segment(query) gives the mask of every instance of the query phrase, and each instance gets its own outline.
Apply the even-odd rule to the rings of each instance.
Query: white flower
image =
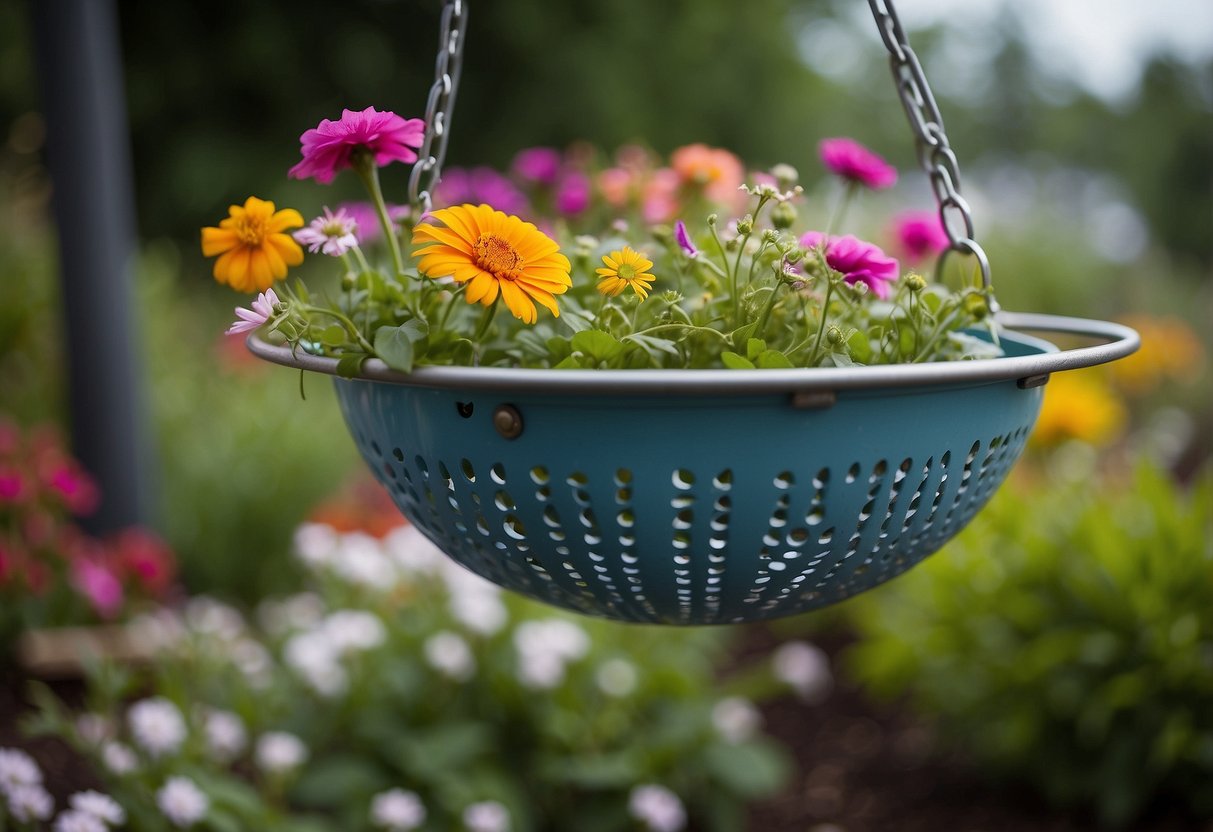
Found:
[[[292,233],[293,238],[299,243],[308,247],[309,252],[314,253],[321,252],[332,257],[339,257],[358,244],[357,229],[357,222],[340,207],[334,214],[326,205],[323,215],[315,219],[306,227]]]
[[[256,689],[264,689],[271,683],[273,662],[268,650],[260,643],[250,638],[241,638],[228,647],[228,654],[234,666],[244,675],[250,686]]]
[[[162,697],[154,697],[136,702],[129,710],[127,716],[132,734],[137,744],[154,759],[175,752],[185,740],[187,733],[186,723],[176,705]]]
[[[410,524],[398,527],[389,533],[383,540],[384,551],[404,575],[414,576],[435,574],[449,559],[417,527]]]
[[[189,779],[178,775],[168,779],[164,785],[156,794],[156,805],[171,824],[179,828],[187,828],[204,817],[209,809],[209,798]]]
[[[345,692],[348,686],[348,676],[339,661],[339,656],[323,629],[299,633],[291,637],[284,646],[284,661],[305,683],[323,697],[333,698]]]
[[[386,639],[386,629],[380,618],[374,614],[363,610],[340,610],[332,613],[325,619],[322,625],[325,636],[334,650],[339,653],[344,654],[349,652],[370,650],[383,644]]]
[[[53,832],[108,832],[109,828],[102,819],[85,811],[73,809],[62,813],[56,819],[52,827]]]
[[[469,630],[482,636],[491,636],[501,631],[508,622],[508,611],[496,588],[489,585],[493,589],[487,590],[483,588],[471,589],[465,587],[450,594],[448,602],[452,616]]]
[[[26,823],[36,820],[44,820],[50,817],[53,810],[53,799],[43,786],[39,784],[18,784],[6,787],[4,791],[7,798],[9,813],[19,822]]]
[[[207,710],[204,719],[204,731],[208,751],[213,759],[221,763],[228,763],[238,757],[247,747],[247,733],[244,723],[238,715],[229,711],[219,710]]]
[[[624,659],[614,658],[606,661],[598,668],[595,677],[598,687],[607,695],[619,698],[630,695],[637,688],[638,674],[634,664]]]
[[[354,532],[340,536],[338,549],[328,565],[335,575],[349,583],[372,590],[385,591],[390,589],[398,583],[399,576],[393,563],[388,559],[379,540],[364,533]]]
[[[307,566],[314,569],[328,564],[336,552],[339,535],[330,525],[315,523],[305,523],[296,529],[294,537],[294,549],[299,559]]]
[[[137,757],[131,748],[121,743],[111,741],[104,744],[101,750],[101,758],[104,765],[111,773],[117,776],[122,776],[133,772],[138,766]]]
[[[325,604],[320,596],[312,592],[302,592],[280,600],[265,600],[258,605],[257,614],[260,625],[271,637],[281,637],[292,631],[312,628],[321,620],[325,611]]]
[[[714,707],[712,713],[712,722],[718,733],[729,743],[739,743],[749,739],[756,733],[762,723],[762,715],[752,702],[744,697],[734,696],[720,700]]]
[[[24,786],[41,785],[43,778],[42,774],[33,758],[25,751],[18,749],[2,748],[0,752],[0,790],[6,791],[15,786]]]
[[[563,619],[549,619],[540,621],[525,621],[515,629],[513,639],[519,660],[518,672],[520,683],[534,689],[550,689],[560,684],[564,678],[566,662],[583,657],[590,647],[589,637],[581,627]]]
[[[111,825],[120,825],[125,823],[126,814],[122,807],[108,795],[92,790],[74,793],[69,799],[69,803],[72,809],[90,816]]]
[[[112,727],[108,719],[100,714],[92,713],[84,713],[77,718],[75,724],[77,734],[83,742],[90,746],[97,747],[110,737]]]
[[[180,617],[170,609],[162,607],[152,612],[140,614],[131,620],[126,627],[133,642],[147,646],[152,651],[163,651],[176,647],[186,635],[185,627]]]
[[[510,828],[510,817],[508,811],[504,805],[496,801],[483,801],[466,806],[462,816],[463,822],[469,832],[507,832]]]
[[[552,654],[530,653],[521,653],[519,657],[518,674],[519,682],[526,687],[536,690],[550,690],[560,685],[565,677],[565,664],[560,658]]]
[[[308,757],[308,749],[299,737],[287,732],[266,732],[257,741],[254,755],[258,767],[266,773],[279,774],[293,770],[302,764]]]
[[[461,636],[449,631],[440,631],[428,638],[424,644],[425,657],[430,666],[447,677],[460,682],[467,681],[475,674],[476,666],[475,658],[468,644]]]
[[[195,596],[186,603],[184,611],[185,625],[192,631],[224,641],[234,640],[244,633],[246,625],[242,614],[233,607],[208,596]]]
[[[629,796],[629,813],[653,832],[678,832],[685,827],[686,819],[685,808],[677,795],[661,785],[648,784],[634,787]]]
[[[803,700],[816,702],[822,700],[832,687],[833,680],[827,655],[820,649],[806,642],[800,641],[791,641],[781,645],[772,653],[772,671],[776,678],[793,688]]]
[[[420,799],[415,793],[397,788],[375,795],[372,801],[370,811],[371,822],[377,827],[394,832],[405,832],[418,828],[426,819],[426,810]]]

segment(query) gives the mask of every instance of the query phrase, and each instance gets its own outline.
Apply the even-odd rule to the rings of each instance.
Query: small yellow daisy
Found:
[[[654,265],[643,253],[626,246],[621,250],[614,251],[602,258],[607,267],[597,269],[597,273],[601,278],[597,286],[598,291],[605,295],[616,296],[630,286],[641,299],[646,298],[655,278],[648,270]]]

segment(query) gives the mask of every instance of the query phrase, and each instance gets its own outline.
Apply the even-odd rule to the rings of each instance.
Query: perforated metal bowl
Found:
[[[753,621],[803,612],[849,597],[899,574],[936,550],[968,523],[1004,479],[1033,428],[1048,373],[1112,360],[1136,349],[1136,333],[1114,324],[1034,315],[1005,315],[1004,323],[1112,339],[1112,343],[1064,352],[1038,339],[1008,331],[1003,336],[1006,358],[914,366],[768,371],[578,371],[424,368],[405,376],[373,363],[359,380],[334,379],[343,412],[361,454],[407,517],[453,559],[501,586],[582,613],[635,622],[701,624]],[[300,355],[251,338],[252,351],[271,361],[332,373],[336,361]]]

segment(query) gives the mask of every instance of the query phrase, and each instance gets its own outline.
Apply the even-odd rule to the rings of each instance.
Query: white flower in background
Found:
[[[83,713],[75,721],[76,733],[84,743],[92,747],[98,747],[111,736],[112,726],[109,719],[99,714],[93,713]]]
[[[618,698],[626,697],[636,690],[638,679],[638,673],[634,664],[624,659],[614,658],[601,663],[595,675],[595,680],[600,690],[610,696]]]
[[[43,780],[42,773],[33,758],[26,752],[20,749],[2,748],[0,752],[0,791],[6,791],[17,786],[25,786],[40,785]]]
[[[110,796],[94,790],[89,790],[73,794],[69,799],[69,804],[73,810],[93,817],[110,825],[120,825],[126,822],[126,814],[122,807]]]
[[[365,533],[353,532],[340,536],[338,549],[328,566],[335,575],[348,583],[380,592],[392,589],[398,582],[399,576],[395,566],[388,558],[379,540]]]
[[[508,622],[508,611],[497,588],[490,584],[487,589],[480,585],[472,589],[470,585],[464,585],[458,589],[453,588],[448,581],[449,592],[448,603],[452,616],[470,631],[485,637],[494,635],[502,630]]]
[[[273,658],[268,651],[261,643],[250,638],[241,638],[228,647],[228,654],[233,664],[244,676],[249,685],[255,689],[264,689],[272,683]]]
[[[430,575],[436,573],[449,560],[417,527],[410,524],[398,527],[390,532],[383,540],[383,548],[389,558],[405,575],[416,576]]]
[[[426,811],[422,801],[415,793],[397,788],[374,795],[370,809],[370,818],[373,825],[389,832],[408,832],[417,828],[425,821]]]
[[[52,832],[108,832],[109,828],[103,820],[93,815],[83,811],[73,809],[62,813],[56,819],[52,827]]]
[[[258,768],[269,774],[281,774],[298,768],[308,758],[308,749],[301,739],[294,734],[279,731],[265,733],[257,740],[254,755]]]
[[[209,798],[189,779],[178,775],[168,779],[163,786],[156,794],[156,805],[168,821],[178,828],[188,828],[205,816],[209,808]]]
[[[548,619],[540,621],[525,621],[516,628],[513,635],[514,645],[519,659],[518,674],[521,684],[534,689],[552,689],[563,681],[567,662],[581,658],[589,651],[590,638],[581,627],[563,619]]]
[[[126,625],[132,641],[148,646],[151,651],[164,651],[177,647],[186,635],[186,629],[179,615],[166,607],[162,607],[154,611],[137,615]]]
[[[127,745],[112,741],[104,744],[101,750],[102,763],[109,772],[117,776],[123,776],[136,770],[138,766],[138,760],[133,750]]]
[[[463,682],[468,680],[475,674],[476,664],[474,655],[468,644],[461,636],[449,631],[440,631],[429,637],[424,644],[424,654],[429,665],[440,673],[456,681]]]
[[[204,733],[208,752],[213,759],[220,763],[228,763],[237,758],[246,749],[248,742],[247,732],[243,720],[235,713],[223,710],[207,709],[204,714]]]
[[[22,823],[29,823],[36,820],[46,820],[53,811],[53,799],[43,786],[39,784],[20,784],[8,787],[4,789],[9,812],[14,819]]]
[[[283,647],[283,660],[306,684],[323,697],[332,698],[341,694],[348,688],[348,676],[339,661],[339,656],[323,629],[298,633],[289,639]]]
[[[194,632],[223,641],[235,640],[245,632],[246,626],[244,619],[240,612],[233,607],[208,596],[195,596],[186,603],[184,610],[184,620],[187,627]]]
[[[565,679],[565,663],[559,658],[550,654],[520,652],[517,673],[518,680],[523,686],[535,690],[548,690],[558,687]]]
[[[496,801],[483,801],[466,806],[462,816],[463,822],[469,832],[507,832],[510,828],[510,814],[504,805]]]
[[[156,758],[177,751],[186,738],[187,730],[185,721],[176,705],[164,697],[155,697],[139,701],[129,708],[127,718],[135,742],[150,756]]]
[[[791,641],[780,645],[772,654],[772,672],[776,678],[793,688],[801,699],[812,702],[822,701],[832,687],[833,680],[827,655],[820,649],[804,641]]]
[[[315,626],[322,618],[325,612],[325,603],[318,594],[311,592],[301,592],[283,599],[277,600],[268,599],[259,604],[257,610],[258,621],[264,631],[274,638],[282,637],[295,630],[309,629]]]
[[[740,743],[752,738],[761,726],[763,721],[761,713],[751,701],[743,697],[735,696],[720,700],[714,707],[711,716],[714,727],[725,740],[731,743]]]
[[[373,613],[361,610],[338,610],[326,617],[321,625],[325,636],[334,650],[339,654],[369,650],[381,645],[385,642],[387,635],[386,629],[381,619]]]
[[[310,568],[315,569],[325,566],[330,562],[337,550],[339,535],[331,526],[319,523],[304,523],[297,528],[294,535],[293,548],[300,561]]]
[[[684,828],[686,821],[686,811],[681,801],[675,793],[660,785],[650,784],[634,787],[629,796],[629,813],[653,832],[678,832]]]

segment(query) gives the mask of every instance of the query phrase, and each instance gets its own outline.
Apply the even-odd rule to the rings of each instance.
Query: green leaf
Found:
[[[755,365],[746,358],[736,353],[729,351],[723,351],[720,358],[727,369],[755,369]]]
[[[678,357],[679,353],[676,344],[670,340],[642,334],[632,334],[624,337],[623,341],[636,344],[655,361],[659,360],[661,352]]]
[[[345,805],[352,795],[369,796],[390,786],[390,780],[380,768],[368,759],[352,754],[330,754],[313,761],[307,766],[291,790],[293,798],[299,805],[310,808],[339,808]]]
[[[757,321],[753,321],[738,328],[729,334],[729,339],[735,348],[741,349],[742,345],[747,344],[748,340],[757,326]]]
[[[427,336],[429,332],[429,325],[423,318],[414,318],[407,321],[399,327],[410,342],[415,343],[419,342]]]
[[[296,295],[303,304],[310,304],[310,294],[302,280],[297,278],[295,281],[294,288]]]
[[[755,361],[758,356],[766,350],[766,344],[764,340],[756,338],[748,338],[746,345],[746,357],[751,361]]]
[[[583,368],[578,358],[574,355],[569,355],[555,365],[554,369],[583,369]]]
[[[782,353],[776,350],[768,349],[761,352],[757,357],[755,362],[758,368],[768,369],[781,368],[793,368],[791,361]]]
[[[572,332],[577,333],[586,330],[591,329],[593,325],[593,317],[585,313],[580,313],[576,311],[567,311],[560,316],[559,320],[565,324]]]
[[[559,783],[566,783],[590,789],[601,789],[624,788],[640,781],[644,773],[644,766],[633,749],[619,752],[551,758],[542,763],[540,770],[542,778]]]
[[[623,349],[623,345],[610,334],[599,330],[585,330],[575,334],[571,340],[572,348],[599,361],[607,361],[619,355]]]
[[[409,337],[413,330],[406,330],[407,324],[397,327],[385,326],[378,329],[375,334],[374,341],[375,352],[389,367],[404,372],[411,372],[414,360],[413,339]]]
[[[342,356],[339,360],[336,368],[338,376],[345,378],[355,378],[360,374],[362,365],[370,356],[364,353],[353,353]]]
[[[847,353],[832,353],[825,356],[822,360],[820,366],[825,367],[851,367],[856,366]]]
[[[323,343],[329,346],[338,346],[345,343],[347,339],[346,330],[340,325],[334,324],[325,328],[319,335],[319,340]]]
[[[546,340],[546,346],[552,360],[557,361],[562,360],[570,355],[572,351],[572,347],[570,339],[558,336],[554,336]]]
[[[710,773],[729,790],[743,797],[754,798],[772,794],[783,786],[790,774],[790,766],[785,753],[774,744],[752,742],[735,745],[717,744],[708,748],[704,759]]]

